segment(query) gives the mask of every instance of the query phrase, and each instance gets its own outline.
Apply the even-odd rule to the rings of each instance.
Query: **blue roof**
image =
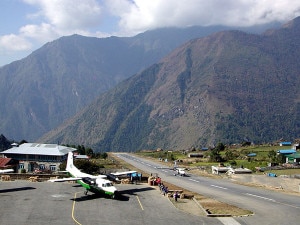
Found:
[[[280,142],[280,144],[285,145],[291,145],[293,143],[291,142]]]
[[[296,153],[296,150],[292,149],[289,149],[285,150],[278,150],[277,153],[284,154],[291,154]]]

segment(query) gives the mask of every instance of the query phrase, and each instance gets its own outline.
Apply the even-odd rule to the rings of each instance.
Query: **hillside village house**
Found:
[[[66,160],[69,152],[77,151],[73,148],[55,144],[26,143],[17,146],[15,146],[5,151],[1,152],[4,158],[11,158],[19,161],[19,166],[18,168],[19,172],[24,169],[28,172],[46,171],[50,171],[54,172],[59,170],[59,166],[62,162]]]
[[[299,166],[300,162],[300,152],[296,152],[296,153],[291,154],[286,157],[286,163],[298,164]]]
[[[280,142],[279,145],[282,146],[291,146],[292,144],[292,142]]]

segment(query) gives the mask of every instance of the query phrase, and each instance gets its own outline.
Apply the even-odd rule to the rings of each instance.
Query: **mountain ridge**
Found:
[[[121,81],[141,71],[159,60],[176,47],[191,39],[229,28],[227,27],[211,27],[169,28],[150,31],[131,37],[115,37],[101,38],[85,37],[78,35],[63,37],[48,43],[25,58],[4,66],[0,68],[0,99],[3,104],[0,110],[0,131],[12,139],[25,139],[29,141],[34,141],[50,130],[55,128],[65,120],[73,116],[104,92],[113,87]]]
[[[300,70],[298,30],[299,19],[295,19],[290,26],[284,26],[278,30],[268,31],[262,35],[250,34],[239,31],[226,31],[215,33],[209,36],[189,41],[173,51],[156,64],[122,82],[114,89],[100,96],[98,100],[75,117],[68,123],[40,139],[42,141],[58,141],[62,143],[81,143],[94,146],[98,151],[130,151],[161,148],[168,149],[184,149],[192,147],[213,146],[218,142],[231,143],[244,141],[267,142],[285,137],[289,139],[296,138],[299,133],[299,92],[297,88],[300,84],[298,76]]]

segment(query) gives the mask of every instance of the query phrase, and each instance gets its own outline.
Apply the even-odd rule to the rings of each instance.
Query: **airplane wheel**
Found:
[[[84,194],[87,195],[88,191],[86,190],[85,189]]]

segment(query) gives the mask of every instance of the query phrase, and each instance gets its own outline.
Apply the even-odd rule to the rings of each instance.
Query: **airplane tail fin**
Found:
[[[67,163],[66,170],[69,172],[73,171],[72,170],[73,167],[74,169],[73,158],[73,152],[69,152],[68,155]]]

